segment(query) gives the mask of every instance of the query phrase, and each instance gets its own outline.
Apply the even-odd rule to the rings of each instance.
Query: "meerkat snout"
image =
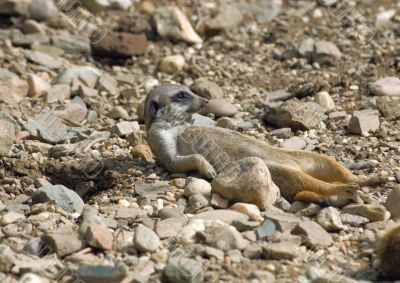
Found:
[[[208,100],[195,94],[187,87],[183,85],[160,85],[153,88],[147,96],[145,101],[144,116],[147,130],[157,120],[163,120],[184,119],[187,115],[198,111],[208,103]]]

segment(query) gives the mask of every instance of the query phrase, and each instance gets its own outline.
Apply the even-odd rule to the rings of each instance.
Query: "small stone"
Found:
[[[335,104],[328,92],[324,91],[317,93],[314,98],[314,101],[320,105],[328,111],[330,111],[334,109],[335,108]]]
[[[190,124],[194,126],[208,126],[212,127],[216,125],[216,122],[212,119],[206,116],[201,115],[197,113],[193,113],[191,117],[191,121]]]
[[[218,176],[214,178],[211,184],[214,191],[230,201],[237,202],[251,203],[256,204],[259,208],[263,210],[272,205],[273,205],[279,196],[279,189],[272,181],[270,173],[263,160],[254,157],[252,158],[246,158],[233,163],[224,169]]]
[[[388,195],[385,203],[384,204],[384,205],[389,212],[391,213],[391,217],[393,220],[397,220],[400,219],[400,186],[396,186],[398,187],[393,188]]]
[[[82,199],[73,191],[61,185],[51,185],[53,186],[48,186],[40,188],[32,194],[32,204],[42,203],[53,200],[62,208],[68,212],[72,213],[76,211],[80,211],[84,208],[84,203]]]
[[[229,251],[235,249],[241,250],[245,248],[247,244],[247,241],[245,241],[240,233],[232,226],[226,225],[228,226],[216,227],[207,228],[204,232],[205,241],[207,244],[212,246],[223,251]]]
[[[39,65],[40,65],[53,69],[57,69],[61,67],[62,65],[61,61],[52,57],[52,56],[46,54],[38,51],[30,50],[25,50],[24,53],[25,57],[30,61]]]
[[[5,156],[9,153],[14,142],[15,136],[16,134],[15,129],[15,125],[7,120],[0,119],[0,137],[1,135],[0,144],[0,156]],[[0,90],[1,92],[1,88],[0,86]]]
[[[219,220],[229,224],[236,220],[242,220],[247,221],[249,218],[246,214],[238,212],[231,210],[219,209],[221,210],[215,210],[203,212],[195,215],[193,219],[214,220]]]
[[[211,193],[212,188],[210,183],[202,179],[194,178],[195,177],[190,177],[186,179],[186,183],[184,189],[184,196],[188,197],[195,194],[206,195],[210,195]]]
[[[292,134],[291,128],[280,128],[282,129],[278,129],[271,131],[271,135],[274,136],[275,136],[280,139],[287,139],[291,137],[293,133]]]
[[[111,231],[105,226],[97,224],[92,224],[94,225],[89,226],[87,230],[86,229],[85,237],[87,244],[92,247],[101,249],[106,250],[111,250],[113,245],[113,235]]]
[[[314,246],[318,246],[329,247],[333,242],[331,235],[326,232],[320,225],[313,221],[307,221],[299,224],[292,230],[292,233],[296,235],[300,235],[304,237],[304,241],[307,245],[312,247]]]
[[[15,223],[21,220],[25,219],[25,216],[22,214],[15,212],[11,211],[6,213],[2,215],[1,214],[0,221],[0,226],[4,226],[10,224]]]
[[[367,135],[369,131],[374,131],[378,130],[380,125],[379,118],[379,112],[376,110],[362,110],[360,111],[355,111],[352,116],[349,125],[349,130],[353,133],[363,135]]]
[[[195,209],[196,210],[202,209],[203,208],[209,206],[210,202],[209,199],[208,199],[202,195],[195,194],[191,196],[190,196],[188,200],[188,203],[190,207]]]
[[[249,216],[250,218],[250,220],[257,221],[262,221],[265,219],[261,216],[259,208],[255,205],[254,204],[240,203],[234,203],[236,204],[232,205],[231,209],[245,214]]]
[[[93,87],[96,83],[100,74],[100,70],[97,69],[92,67],[84,66],[74,66],[76,67],[72,67],[64,69],[57,77],[53,79],[52,83],[53,85],[58,84],[64,84],[71,85],[72,83],[78,79],[86,83],[84,84],[89,87]]]
[[[370,87],[373,94],[379,96],[400,96],[400,79],[396,77],[386,77],[380,79],[375,82],[370,84]]]
[[[314,48],[315,48],[313,56],[313,62],[317,62],[321,65],[336,65],[337,61],[341,59],[342,55],[342,54],[338,48],[334,43],[326,41],[318,41],[317,43],[316,41]]]
[[[164,6],[156,9],[153,15],[154,20],[157,32],[161,37],[165,37],[174,39],[183,40],[189,43],[197,44],[198,43],[202,43],[202,40],[198,34],[194,30],[187,18],[179,8],[171,6]]]
[[[120,106],[116,106],[110,110],[108,114],[108,118],[109,117],[116,120],[121,119],[125,120],[129,120],[130,117],[127,111],[124,107]]]
[[[342,212],[361,216],[366,218],[373,222],[376,221],[380,221],[385,220],[386,210],[386,209],[383,205],[379,205],[367,204],[359,205],[353,204],[355,205],[349,205],[342,208]]]
[[[282,260],[286,259],[287,260],[291,260],[297,257],[297,250],[298,246],[295,244],[291,242],[281,242],[279,243],[267,243],[267,245],[263,247],[263,257],[266,259]]]
[[[305,141],[301,138],[296,136],[294,136],[280,143],[280,147],[291,150],[303,150],[307,145]]]
[[[161,240],[162,239],[178,236],[177,235],[182,228],[182,223],[181,221],[174,218],[168,218],[158,222],[156,225],[156,231]]]
[[[56,230],[52,230],[50,231],[42,237],[43,241],[60,257],[64,257],[65,256],[73,253],[79,251],[85,247],[85,243],[80,237],[77,231],[76,231],[70,226],[64,226]]]
[[[63,84],[55,84],[57,85],[53,85],[50,89],[48,89],[46,97],[47,97],[47,103],[51,103],[62,102],[70,98],[71,94],[71,89],[69,85]]]
[[[90,46],[90,42],[88,38],[84,36],[78,35],[69,35],[68,37],[64,36],[53,36],[52,38],[52,42],[54,46],[64,51],[69,53],[84,54],[90,54],[91,52]]]
[[[112,127],[111,131],[115,134],[122,137],[125,136],[127,136],[135,132],[138,132],[140,129],[139,123],[136,121],[131,122],[125,121],[118,123]]]
[[[368,218],[352,214],[346,213],[342,213],[341,216],[342,223],[345,224],[355,227],[357,227],[361,226],[370,222]]]
[[[161,70],[159,71],[170,74],[176,73],[181,71],[185,65],[185,58],[181,55],[172,55],[164,57],[161,61],[160,66],[159,68]]]
[[[208,99],[221,99],[223,96],[223,90],[215,83],[204,78],[200,78],[196,80],[195,80],[191,86],[190,87],[191,90],[198,95]]]
[[[32,0],[29,7],[29,13],[32,18],[36,20],[43,21],[51,18],[57,16],[58,12],[57,8],[52,0]]]
[[[208,258],[215,258],[220,261],[222,261],[224,258],[224,252],[218,249],[211,247],[206,246],[204,250],[204,252]]]
[[[316,221],[327,231],[330,232],[337,232],[345,228],[341,220],[340,213],[340,212],[337,208],[331,207],[326,207],[328,208],[324,208],[318,213]]]
[[[314,51],[315,40],[312,38],[307,38],[302,41],[297,48],[298,53],[303,57],[307,59],[310,63],[312,60],[312,58]]]
[[[152,230],[145,226],[140,224],[137,228],[135,232],[134,239],[134,244],[135,248],[141,252],[155,252],[159,247],[161,243],[159,238],[156,233]]]
[[[277,212],[267,212],[263,214],[265,219],[271,220],[275,225],[278,230],[282,232],[284,231],[291,230],[295,227],[300,223],[300,221],[299,217],[289,213]]]
[[[123,282],[124,278],[128,276],[127,268],[122,265],[111,266],[107,265],[81,265],[75,272],[79,279],[87,283],[116,283]]]
[[[238,111],[238,110],[236,106],[224,100],[218,99],[213,99],[209,100],[207,105],[201,109],[199,113],[202,115],[214,114],[217,118],[224,117],[231,117],[235,115]]]
[[[152,15],[156,9],[153,3],[149,1],[141,1],[139,4],[139,6],[137,8],[139,12],[149,15]]]
[[[1,101],[7,104],[14,105],[19,103],[22,99],[28,95],[29,87],[28,83],[24,80],[20,79],[17,75],[6,70],[8,72],[0,72],[0,101]]]
[[[226,209],[227,208],[229,207],[229,201],[226,199],[222,197],[218,194],[213,194],[211,200],[211,204],[213,207]]]
[[[264,240],[268,237],[274,235],[276,232],[276,227],[274,223],[270,220],[266,220],[255,230],[257,237],[258,240]]]
[[[99,78],[96,85],[96,89],[100,91],[105,91],[111,94],[112,95],[116,95],[118,92],[118,81],[112,76],[105,74],[104,74],[99,77]]]
[[[232,222],[232,226],[234,226],[237,230],[241,232],[249,230],[251,230],[260,226],[260,222],[256,221],[248,221],[240,220],[236,220]]]
[[[45,94],[50,87],[50,84],[40,77],[33,74],[29,74],[28,76],[29,94],[31,96],[41,96]]]
[[[260,281],[261,282],[275,283],[275,275],[268,271],[259,270],[252,272],[250,275],[250,279],[256,279]]]
[[[233,5],[221,5],[217,15],[211,19],[206,21],[203,28],[206,35],[209,36],[215,35],[222,32],[222,31],[227,30],[234,28],[242,22],[243,18],[242,12],[237,6]]]
[[[164,270],[164,274],[168,281],[166,282],[183,283],[200,283],[204,282],[204,273],[202,263],[196,260],[188,258],[189,257],[184,256],[183,253],[176,256],[171,256],[168,260],[167,264]]]

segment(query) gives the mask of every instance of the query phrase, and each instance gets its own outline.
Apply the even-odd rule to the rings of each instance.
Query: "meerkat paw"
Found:
[[[214,179],[218,174],[214,167],[211,165],[203,172],[201,173],[208,179]]]
[[[338,195],[349,199],[353,199],[354,197],[355,192],[359,190],[360,188],[361,187],[357,184],[347,184],[345,185],[340,185],[340,188],[338,188],[339,193],[338,194]]]

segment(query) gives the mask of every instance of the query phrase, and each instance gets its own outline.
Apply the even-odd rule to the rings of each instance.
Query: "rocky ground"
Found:
[[[293,0],[215,1],[180,0],[171,1],[107,0],[66,1],[56,0],[0,0],[0,282],[328,282],[385,281],[380,276],[376,248],[383,231],[400,218],[400,121],[400,98],[399,2],[394,0],[336,1],[297,1]],[[195,174],[169,174],[158,162],[147,145],[141,103],[153,85],[172,82],[185,84],[198,94],[210,100],[209,106],[193,118],[193,123],[214,125],[218,117],[230,117],[248,135],[283,148],[308,150],[334,157],[359,176],[378,174],[385,180],[378,188],[363,187],[356,195],[354,204],[339,198],[332,198],[320,205],[278,199],[273,210],[261,211],[254,205],[242,203],[233,204],[215,192],[219,188]],[[233,187],[251,176],[253,171],[225,179]]]

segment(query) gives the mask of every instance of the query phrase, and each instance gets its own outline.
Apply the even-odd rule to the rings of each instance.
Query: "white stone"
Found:
[[[171,55],[163,58],[160,64],[160,70],[161,72],[170,73],[168,74],[176,73],[182,70],[185,64],[185,60],[183,56],[181,55]]]
[[[328,92],[324,91],[317,93],[314,98],[314,101],[323,107],[328,111],[330,111],[334,109],[335,108],[335,104]]]

